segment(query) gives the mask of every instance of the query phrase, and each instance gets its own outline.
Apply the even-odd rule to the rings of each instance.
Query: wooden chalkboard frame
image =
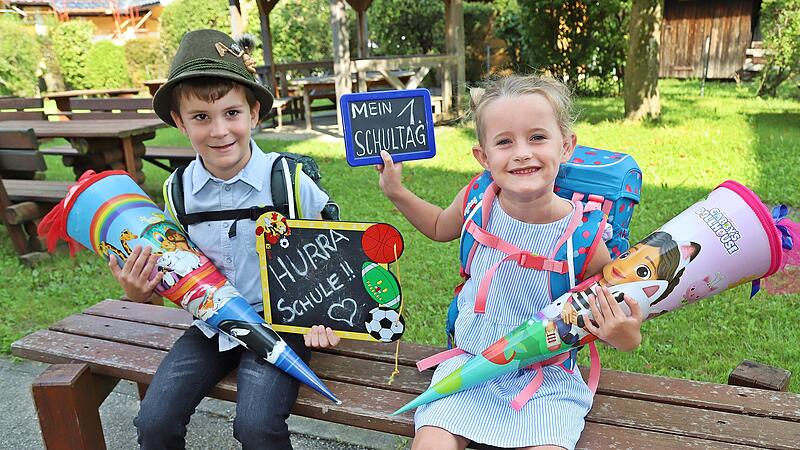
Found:
[[[286,219],[286,223],[290,229],[329,229],[345,231],[364,231],[377,223],[370,222],[355,222],[294,219]],[[303,334],[308,333],[310,327],[290,325],[274,324],[272,318],[272,312],[269,288],[268,264],[260,264],[260,271],[265,321],[276,331]],[[340,338],[377,342],[367,331],[362,333],[335,329],[334,331]],[[257,236],[257,249],[260,261],[267,262],[267,257],[264,242],[264,236]],[[377,264],[387,270],[389,264]],[[260,217],[258,224],[267,215]]]
[[[363,157],[355,157],[352,122],[348,112],[350,104],[356,102],[402,98],[423,98],[427,136],[428,150],[402,153],[391,153],[393,162],[433,158],[436,152],[431,96],[429,90],[422,88],[417,89],[399,90],[346,94],[340,97],[340,109],[342,116],[343,131],[347,162],[354,167],[384,163],[379,155]]]

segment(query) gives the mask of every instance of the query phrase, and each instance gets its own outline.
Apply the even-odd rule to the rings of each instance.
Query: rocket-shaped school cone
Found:
[[[107,259],[110,252],[116,256],[121,267],[135,245],[150,246],[159,257],[153,276],[160,270],[163,274],[162,282],[155,288],[157,292],[188,311],[194,316],[234,339],[269,362],[336,403],[341,403],[336,397],[286,343],[264,321],[205,255],[194,245],[177,225],[166,219],[164,214],[130,177],[123,171],[107,171],[99,173],[88,171],[70,189],[67,197],[45,216],[39,226],[39,234],[47,238],[48,247],[52,252],[59,238],[67,241],[73,254],[81,244]]]
[[[753,294],[757,291],[759,281],[784,268],[784,252],[790,261],[797,251],[792,244],[800,228],[786,218],[785,207],[779,207],[771,214],[755,193],[739,183],[730,180],[721,184],[704,199],[695,204],[604,267],[602,273],[586,281],[539,312],[394,413],[398,414],[457,392],[465,390],[502,375],[546,360],[597,339],[584,328],[586,322],[593,319],[588,302],[596,287],[606,285],[627,315],[630,309],[623,301],[623,293],[637,301],[646,319],[652,318],[744,283],[753,282]],[[795,258],[794,264],[800,264],[800,258]],[[518,409],[523,405],[511,405]]]

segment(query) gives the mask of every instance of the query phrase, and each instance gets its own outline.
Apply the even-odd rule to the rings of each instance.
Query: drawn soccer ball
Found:
[[[376,307],[369,312],[369,321],[364,323],[369,334],[375,339],[381,342],[392,342],[400,339],[404,331],[405,326],[403,317],[396,311],[390,308]]]

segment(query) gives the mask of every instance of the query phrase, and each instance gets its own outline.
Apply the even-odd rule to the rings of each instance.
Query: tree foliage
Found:
[[[758,96],[775,96],[779,85],[788,79],[800,73],[800,0],[763,0],[761,12],[761,26],[765,45],[768,50],[767,62],[764,69],[758,91]]]
[[[8,17],[0,17],[0,34],[2,38],[0,42],[0,94],[5,95],[32,96],[37,92],[37,70],[41,55],[38,43],[32,29],[23,25],[21,21]]]
[[[332,59],[332,34],[329,20],[330,12],[328,0],[281,0],[274,9],[269,16],[273,43],[273,53],[276,63],[282,63],[302,61],[327,60]],[[248,20],[248,31],[257,36],[259,24],[257,20]]]
[[[437,54],[445,52],[444,27],[444,2],[440,0],[374,0],[368,11],[369,33],[370,39],[378,46],[370,52],[376,56],[389,55]]]
[[[132,81],[134,85],[141,85],[143,81],[158,78],[166,78],[168,70],[168,62],[161,48],[159,40],[153,37],[142,37],[126,41],[124,49],[125,59]]]
[[[171,61],[177,49],[184,34],[193,30],[209,28],[219,30],[230,35],[230,18],[227,0],[176,0],[165,7],[161,19],[161,26],[160,37],[167,60]]]
[[[63,75],[65,84],[68,89],[82,89],[90,87],[87,81],[88,71],[86,61],[88,52],[92,45],[92,37],[96,28],[92,22],[81,20],[73,20],[60,24],[53,32],[52,40],[53,48]]]
[[[627,17],[631,2],[623,0],[499,0],[493,3],[496,11],[496,34],[508,43],[514,69],[521,72],[544,71],[568,81],[581,92],[606,92],[617,86],[623,75],[625,60]]]
[[[125,48],[116,45],[109,41],[99,41],[93,45],[86,56],[87,72],[85,80],[89,88],[97,89],[127,87],[131,86],[131,80],[129,75],[125,57]]]

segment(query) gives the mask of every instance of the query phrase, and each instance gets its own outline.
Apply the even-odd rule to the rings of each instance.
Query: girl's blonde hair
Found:
[[[555,113],[562,135],[566,137],[572,134],[572,128],[576,119],[572,102],[570,89],[563,83],[549,76],[526,75],[528,76],[513,75],[489,80],[484,87],[470,88],[471,104],[471,113],[474,119],[480,145],[484,146],[485,133],[484,129],[483,110],[487,105],[499,98],[512,98],[532,94],[539,94],[544,96],[550,103]]]

